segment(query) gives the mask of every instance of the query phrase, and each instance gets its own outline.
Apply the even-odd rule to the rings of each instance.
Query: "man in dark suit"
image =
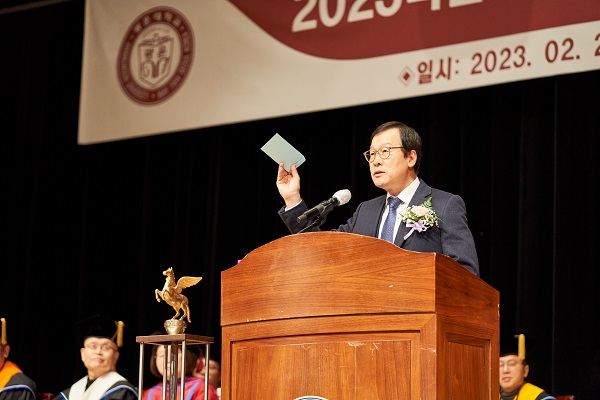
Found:
[[[417,178],[422,154],[422,144],[420,136],[414,129],[400,122],[393,121],[382,124],[372,132],[370,149],[364,153],[370,167],[371,178],[376,186],[386,191],[386,195],[360,203],[353,215],[346,223],[337,228],[337,231],[382,238],[382,232],[387,230],[386,218],[392,213],[391,224],[389,226],[390,240],[403,249],[422,252],[434,252],[448,255],[479,277],[478,259],[472,234],[468,226],[465,203],[461,197],[429,186],[422,180]],[[300,224],[296,219],[308,209],[300,194],[300,179],[295,163],[287,172],[281,162],[278,170],[277,187],[286,205],[279,210],[279,214],[291,233],[296,233],[307,227],[311,222],[311,218]],[[395,219],[388,203],[390,197],[398,197],[400,205]],[[307,230],[314,231],[319,229],[318,225]]]

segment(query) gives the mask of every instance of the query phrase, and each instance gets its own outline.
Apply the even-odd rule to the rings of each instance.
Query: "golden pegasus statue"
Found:
[[[176,313],[172,318],[172,320],[178,319],[183,320],[186,316],[189,323],[191,321],[189,303],[188,298],[180,292],[184,289],[190,287],[198,283],[203,278],[184,276],[179,279],[175,285],[175,275],[171,267],[162,272],[166,279],[162,292],[155,288],[155,295],[158,302],[162,300],[173,307]],[[183,311],[182,316],[178,315]]]

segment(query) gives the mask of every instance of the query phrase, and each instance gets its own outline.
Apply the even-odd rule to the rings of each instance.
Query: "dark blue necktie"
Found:
[[[381,235],[381,239],[386,240],[393,243],[394,232],[395,220],[396,220],[397,208],[400,204],[401,200],[396,197],[388,197],[389,210],[387,216],[382,229]]]

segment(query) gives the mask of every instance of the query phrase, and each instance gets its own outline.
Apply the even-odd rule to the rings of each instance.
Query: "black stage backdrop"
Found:
[[[600,180],[598,155],[600,126],[600,70],[389,102],[87,146],[76,145],[84,2],[69,2],[0,16],[0,32],[3,38],[0,155],[1,202],[0,226],[2,230],[0,316],[7,319],[11,356],[38,384],[39,391],[57,393],[85,374],[79,354],[84,331],[76,322],[97,313],[125,321],[125,344],[117,370],[137,384],[139,351],[135,336],[151,334],[174,314],[170,306],[156,302],[153,289],[163,289],[165,268],[173,267],[177,276],[202,276],[202,282],[183,292],[190,298],[192,322],[186,332],[215,337],[213,352],[220,351],[220,274],[257,247],[288,234],[276,211],[283,205],[275,186],[277,165],[259,149],[277,132],[305,154],[307,162],[300,167],[304,199],[312,206],[345,187],[353,193],[351,202],[329,214],[324,229],[332,229],[347,219],[360,202],[382,193],[373,186],[361,152],[367,149],[370,132],[383,121],[400,120],[415,127],[423,136],[425,153],[420,177],[431,185],[463,196],[479,254],[482,279],[501,292],[501,333],[526,333],[532,382],[555,394],[572,393],[589,400],[600,378],[600,353],[594,321],[599,312],[598,215],[592,200]]]

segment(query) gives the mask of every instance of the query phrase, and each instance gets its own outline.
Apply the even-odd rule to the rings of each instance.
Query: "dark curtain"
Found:
[[[288,234],[276,211],[283,205],[275,186],[277,164],[259,149],[277,132],[307,156],[300,170],[303,196],[311,206],[345,188],[352,192],[352,201],[329,214],[323,229],[333,229],[348,218],[359,203],[381,193],[370,181],[368,166],[360,153],[368,149],[370,132],[381,123],[395,119],[414,126],[424,139],[424,156],[420,175],[429,185],[461,195],[465,201],[480,260],[482,279],[501,292],[500,317],[502,335],[526,333],[531,382],[554,394],[573,393],[581,399],[593,399],[600,377],[600,354],[594,327],[599,310],[597,245],[599,218],[590,202],[600,178],[598,155],[600,70],[374,104],[86,146],[76,145],[83,28],[83,1],[66,3],[0,16],[0,32],[3,38],[0,155],[1,202],[0,225],[2,231],[0,317],[7,318],[11,358],[38,383],[39,391],[58,393],[85,374],[79,354],[84,332],[79,321],[97,313],[125,322],[125,340],[117,370],[137,384],[139,349],[134,337],[151,334],[175,313],[170,306],[156,301],[154,289],[163,289],[165,268],[172,267],[177,276],[200,276],[203,280],[183,292],[190,300],[192,321],[186,332],[216,338],[212,353],[220,351],[220,274],[257,247]]]

